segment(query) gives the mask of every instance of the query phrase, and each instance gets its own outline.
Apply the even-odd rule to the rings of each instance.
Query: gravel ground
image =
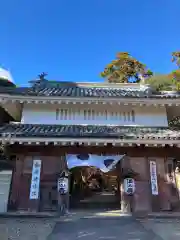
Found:
[[[51,232],[54,227],[55,223],[54,220],[50,219],[11,219],[7,218],[9,219],[0,219],[0,240],[46,240],[48,236]]]

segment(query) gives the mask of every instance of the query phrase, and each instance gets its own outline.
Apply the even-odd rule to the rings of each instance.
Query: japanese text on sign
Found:
[[[158,195],[158,186],[157,179],[156,166],[156,162],[154,161],[150,161],[150,171],[151,181],[151,185],[152,195]]]
[[[32,176],[31,182],[30,193],[30,199],[38,199],[39,195],[39,187],[40,181],[41,165],[41,160],[35,160],[33,161]]]
[[[135,191],[135,183],[134,179],[130,178],[126,178],[125,180],[124,178],[124,189],[126,194],[130,195],[134,193]]]

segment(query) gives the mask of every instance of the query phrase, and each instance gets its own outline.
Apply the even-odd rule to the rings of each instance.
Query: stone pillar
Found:
[[[159,201],[159,205],[158,203],[160,210],[168,211],[171,210],[170,198],[171,198],[168,184],[167,177],[166,169],[165,167],[166,163],[164,158],[156,158],[157,169],[158,183]],[[156,209],[156,205],[154,203],[155,207]]]
[[[125,194],[124,189],[124,185],[122,180],[121,187],[121,210],[125,213],[131,213],[132,210],[132,206],[133,196],[129,196]]]
[[[123,171],[125,171],[125,169],[131,168],[130,164],[130,160],[129,157],[124,157],[123,161],[122,159],[121,162],[121,184],[120,188],[121,198],[121,210],[126,213],[130,213],[131,212],[132,198],[134,197],[126,195],[124,189],[124,178],[122,177],[123,175]]]
[[[130,159],[131,166],[133,171],[137,173],[137,175],[135,179],[135,192],[133,198],[133,212],[137,214],[143,214],[151,211],[151,204],[150,189],[150,185],[148,167],[148,162],[146,158],[144,157],[136,157]]]

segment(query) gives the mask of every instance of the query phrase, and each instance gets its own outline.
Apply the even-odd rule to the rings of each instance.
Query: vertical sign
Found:
[[[39,195],[39,187],[40,181],[41,165],[41,160],[33,160],[32,176],[31,183],[30,191],[30,195],[29,198],[32,199],[38,199]]]
[[[130,195],[134,193],[135,191],[135,182],[133,178],[125,178],[124,181],[124,190],[126,194]]]
[[[156,163],[155,161],[150,161],[150,171],[151,181],[151,185],[152,195],[158,195],[158,187],[157,178]]]

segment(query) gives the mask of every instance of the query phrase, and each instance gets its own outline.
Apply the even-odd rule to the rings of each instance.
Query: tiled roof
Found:
[[[50,137],[63,138],[67,137],[78,138],[85,138],[89,137],[94,138],[105,138],[128,139],[169,139],[180,139],[180,131],[176,130],[173,130],[169,128],[161,127],[134,127],[112,126],[82,125],[45,125],[23,124],[7,124],[0,127],[0,136],[4,136],[20,137],[24,138],[29,137],[45,137],[49,138]]]
[[[180,94],[175,93],[171,92],[167,93],[166,92],[162,93],[154,93],[150,87],[146,85],[142,86],[134,84],[125,85],[111,84],[104,83],[98,85],[94,85],[89,83],[87,84],[81,84],[73,82],[60,82],[44,80],[37,80],[33,82],[33,87],[0,87],[0,94],[3,93],[5,94],[27,96],[53,97],[75,97],[90,98],[88,97],[95,98],[124,98],[122,97],[137,98],[179,98]]]
[[[43,87],[33,88],[29,87],[9,88],[0,88],[0,93],[4,93],[12,95],[32,96],[51,97],[80,97],[87,98],[85,97],[98,98],[107,98],[132,97],[142,97],[140,98],[148,97],[149,95],[148,89],[132,88],[122,88],[100,87],[92,87],[64,86],[60,86],[58,87]]]
[[[31,87],[0,87],[0,94],[7,94],[17,96],[26,96],[49,97],[60,97],[77,98],[75,97],[82,98],[97,98],[101,99],[106,98],[161,98],[180,98],[180,94],[171,92],[165,93],[167,92],[161,93],[153,93],[150,88],[146,88],[122,87],[96,87],[72,86],[68,86],[62,85],[64,86],[51,87],[45,86],[35,88]]]

